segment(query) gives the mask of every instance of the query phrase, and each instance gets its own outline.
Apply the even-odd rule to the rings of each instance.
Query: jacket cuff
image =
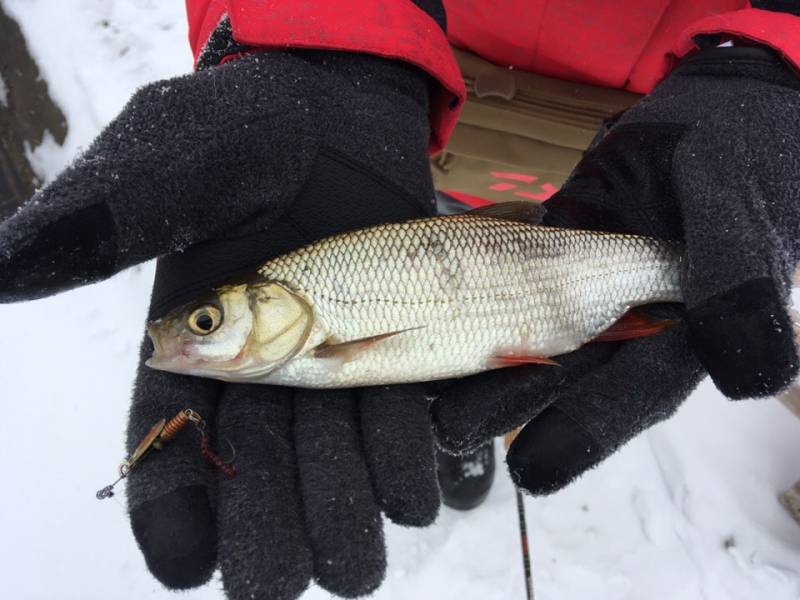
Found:
[[[699,35],[721,35],[725,37],[744,39],[769,47],[780,53],[784,60],[800,72],[800,18],[791,14],[757,9],[743,9],[736,11],[715,15],[699,20],[682,32],[674,49],[674,55],[680,59],[699,48],[695,40]]]
[[[376,2],[372,0],[344,0],[334,3],[327,0],[306,0],[302,3],[273,0],[228,0],[224,2],[211,0],[198,30],[189,35],[196,64],[219,27],[228,18],[234,43],[230,47],[231,54],[241,51],[242,47],[275,49],[298,48],[367,53],[411,63],[429,74],[437,83],[431,87],[430,108],[431,137],[428,150],[432,155],[444,147],[457,121],[466,93],[460,71],[443,30],[433,18],[411,1]]]

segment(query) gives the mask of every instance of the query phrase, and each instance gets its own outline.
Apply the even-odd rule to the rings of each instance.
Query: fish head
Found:
[[[259,284],[246,284],[221,287],[199,300],[176,309],[163,318],[148,323],[147,330],[154,347],[153,355],[146,361],[146,365],[155,369],[232,381],[247,381],[270,372],[286,362],[299,352],[309,335],[313,319],[309,307],[299,296],[277,283],[268,282]]]
[[[214,371],[235,369],[240,364],[253,328],[253,314],[245,285],[218,288],[199,300],[173,310],[163,318],[148,323],[147,331],[154,347],[153,356],[145,363],[151,368],[181,373],[213,376]]]

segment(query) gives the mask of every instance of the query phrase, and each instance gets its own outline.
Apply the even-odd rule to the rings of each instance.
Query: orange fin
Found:
[[[559,363],[547,357],[534,355],[514,354],[500,355],[489,358],[489,366],[492,368],[498,368],[507,367],[530,364],[543,364],[555,366],[560,366]]]
[[[622,317],[603,332],[596,337],[593,341],[618,341],[650,336],[661,332],[672,327],[678,323],[678,320],[660,319],[651,316],[641,311],[634,309],[625,313]]]
[[[332,343],[326,342],[314,348],[313,352],[314,358],[333,358],[341,360],[344,363],[352,360],[361,352],[367,349],[376,343],[402,333],[416,329],[420,329],[420,327],[411,328],[367,337],[340,343]]]

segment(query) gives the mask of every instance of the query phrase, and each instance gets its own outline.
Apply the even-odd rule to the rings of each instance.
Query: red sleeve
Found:
[[[189,41],[195,62],[206,41],[222,19],[227,11],[227,4],[226,0],[186,0],[186,6],[189,29]]]
[[[341,0],[337,2],[325,0],[186,0],[190,42],[196,60],[212,32],[226,15],[230,18],[234,39],[241,44],[263,48],[313,48],[368,53],[412,63],[430,74],[438,83],[431,95],[431,129],[430,152],[435,153],[443,148],[457,121],[465,96],[464,84],[459,69],[443,31],[431,17],[409,0]]]
[[[780,53],[787,62],[800,72],[800,17],[787,13],[748,8],[707,17],[696,22],[682,32],[674,50],[675,57],[681,58],[695,49],[694,36],[705,34],[721,34],[734,38],[743,38],[772,48]]]

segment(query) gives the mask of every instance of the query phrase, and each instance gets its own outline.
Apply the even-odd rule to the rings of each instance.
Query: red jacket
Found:
[[[335,49],[363,52],[409,61],[427,71],[440,83],[432,100],[432,153],[442,148],[457,120],[465,89],[448,43],[470,50],[492,62],[559,78],[646,93],[667,74],[675,60],[694,50],[694,35],[720,33],[761,43],[779,51],[789,63],[800,69],[800,17],[750,8],[747,0],[559,0],[509,0],[493,2],[474,0],[445,0],[448,24],[447,39],[433,19],[409,0],[186,0],[191,46],[196,59],[211,34],[226,14],[230,20],[235,41],[251,46],[280,48],[291,47]]]

